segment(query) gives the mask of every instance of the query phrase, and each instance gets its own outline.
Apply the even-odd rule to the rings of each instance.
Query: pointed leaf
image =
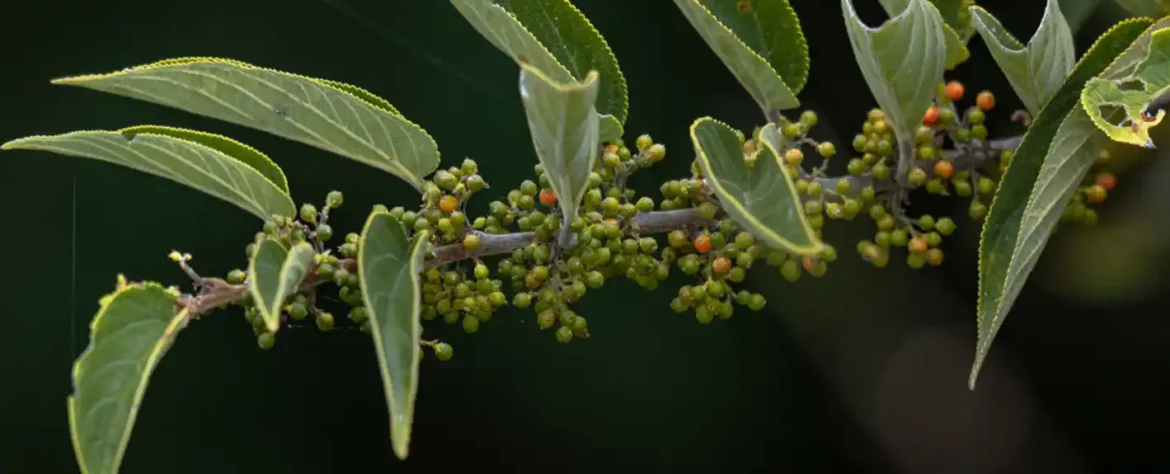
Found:
[[[841,0],[846,24],[856,60],[876,101],[884,111],[899,143],[899,170],[907,169],[912,162],[913,134],[933,101],[939,81],[944,71],[946,52],[943,23],[938,11],[925,0],[910,0],[905,9],[876,28],[868,28],[858,16],[850,0]]]
[[[590,72],[595,70],[599,75],[597,106],[598,113],[612,116],[620,127],[625,124],[628,112],[628,94],[626,82],[615,56],[602,36],[586,17],[569,0],[450,0],[459,12],[486,38],[497,48],[520,63],[529,63],[559,83],[585,82]]]
[[[1170,0],[1116,0],[1117,4],[1135,16],[1141,16],[1158,18],[1170,13]]]
[[[151,375],[179,332],[190,320],[186,310],[176,311],[176,296],[158,284],[124,285],[101,300],[101,307],[90,324],[90,344],[75,363],[73,370],[73,393],[67,400],[69,422],[75,455],[82,474],[117,474]]]
[[[758,0],[743,2],[728,0],[675,0],[675,3],[694,28],[754,99],[767,117],[772,118],[778,111],[798,107],[800,103],[796,96],[807,80],[809,64],[808,49],[797,17],[787,0]],[[743,4],[749,6],[741,11]]]
[[[1150,20],[1132,19],[1118,24],[1101,37],[1076,65],[1063,85],[1035,118],[1019,146],[997,190],[983,227],[980,244],[978,321],[978,340],[975,359],[968,384],[973,390],[980,369],[995,337],[1046,242],[1053,224],[1069,198],[1068,188],[1078,186],[1088,159],[1090,163],[1101,145],[1100,135],[1087,126],[1091,122],[1083,114],[1070,116],[1070,112],[1083,112],[1077,105],[1080,91],[1086,81],[1099,74],[1151,24]]]
[[[57,135],[25,137],[0,145],[0,150],[38,150],[108,162],[171,180],[228,202],[263,219],[270,219],[275,215],[290,217],[296,213],[283,173],[264,155],[248,146],[222,136],[187,130],[154,126],[137,126],[115,131],[80,131]]]
[[[751,167],[744,156],[742,144],[733,128],[710,117],[697,119],[691,126],[691,137],[696,150],[697,160],[708,185],[713,188],[722,208],[737,223],[756,236],[763,239],[770,247],[804,255],[819,253],[824,247],[808,223],[802,203],[774,145],[781,135],[774,132],[775,124],[769,123],[762,132],[764,147],[760,149]]]
[[[357,87],[328,80],[312,78],[259,67],[233,60],[214,58],[176,58],[104,74],[85,75],[58,79],[52,83],[83,87],[154,103],[260,130],[344,156],[388,172],[418,187],[424,177],[434,171],[439,163],[439,152],[433,139],[419,126],[407,120],[385,101]]]
[[[963,31],[969,28],[970,14],[966,15],[967,24],[962,27],[952,27],[947,18],[947,13],[942,11],[942,7],[938,7],[940,3],[950,11],[954,9],[954,3],[961,3],[962,0],[930,0],[932,5],[936,6],[944,21],[942,26],[946,48],[945,70],[952,70],[969,58],[969,51],[962,36],[957,31]],[[905,10],[912,0],[879,0],[888,16],[893,17]],[[955,21],[960,21],[956,16]]]
[[[1060,9],[1058,0],[1048,0],[1040,25],[1026,47],[1011,35],[995,17],[980,7],[972,7],[973,23],[991,52],[992,56],[1027,109],[1033,115],[1037,114],[1060,87],[1076,61],[1072,33]]]
[[[428,231],[418,232],[412,245],[400,222],[386,212],[375,211],[369,217],[363,228],[359,243],[358,267],[364,304],[367,309],[390,416],[390,435],[395,453],[400,460],[407,458],[418,384],[421,328],[419,317],[420,309],[420,288],[419,275],[423,268],[423,260],[428,248]]]
[[[555,193],[565,222],[573,219],[588,188],[588,180],[598,153],[599,118],[593,106],[597,94],[597,73],[590,74],[583,83],[563,84],[555,82],[531,66],[524,64],[521,69],[520,80],[520,93],[526,113],[534,148]]]
[[[294,294],[313,264],[313,258],[316,253],[312,245],[306,242],[300,242],[287,251],[283,244],[271,238],[267,238],[259,243],[250,261],[247,279],[251,296],[259,310],[268,332],[276,333],[279,327],[281,311],[286,299]]]
[[[1089,81],[1082,92],[1081,105],[1097,127],[1115,141],[1154,148],[1149,132],[1162,121],[1170,104],[1170,29],[1160,25],[1170,24],[1170,20],[1163,20],[1147,31],[1113,66],[1118,66]],[[1124,112],[1121,118],[1108,117],[1113,110]],[[1140,62],[1135,60],[1137,56],[1143,56]],[[1143,116],[1148,111],[1151,115]]]

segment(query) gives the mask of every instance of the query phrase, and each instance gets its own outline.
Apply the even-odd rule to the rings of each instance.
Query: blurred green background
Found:
[[[453,361],[424,360],[410,459],[399,463],[390,451],[386,410],[370,339],[358,331],[283,330],[273,351],[261,352],[239,310],[217,312],[191,325],[163,361],[148,390],[123,464],[123,474],[221,472],[339,473],[440,471],[462,467],[587,472],[610,470],[963,473],[1114,472],[1170,466],[1163,454],[1170,387],[1161,377],[1170,361],[1165,274],[1168,201],[1158,193],[1170,183],[1166,160],[1119,149],[1118,156],[1133,163],[1102,213],[1100,229],[1062,231],[1053,241],[1013,310],[974,393],[965,388],[975,340],[976,249],[979,225],[965,218],[966,200],[916,199],[913,211],[955,216],[961,229],[945,243],[945,267],[915,272],[896,262],[881,270],[858,260],[853,243],[873,234],[871,220],[827,224],[826,237],[843,255],[823,279],[786,283],[770,266],[753,269],[749,285],[770,299],[765,310],[704,326],[667,308],[681,275],[651,294],[619,279],[590,294],[575,308],[590,321],[593,338],[563,346],[538,328],[530,311],[505,310],[470,337],[456,327],[428,326],[428,333],[455,345]],[[517,93],[517,67],[483,40],[446,1],[297,0],[42,2],[11,0],[0,5],[0,139],[155,123],[226,134],[271,155],[285,170],[296,200],[320,202],[330,189],[344,190],[347,204],[332,218],[339,233],[357,230],[373,203],[408,204],[418,198],[405,183],[351,161],[262,133],[150,104],[47,83],[53,77],[115,70],[172,56],[217,56],[358,85],[384,97],[437,138],[445,166],[473,157],[498,196],[530,177],[535,160]],[[9,263],[0,277],[0,473],[76,473],[65,411],[72,362],[88,343],[88,324],[100,296],[112,290],[117,275],[186,285],[184,274],[164,256],[172,249],[193,253],[198,271],[221,275],[245,264],[244,246],[261,223],[229,205],[167,181],[109,165],[43,153],[15,152],[0,154],[0,245]],[[685,130],[696,117],[710,115],[748,131],[760,120],[756,106],[668,0],[576,0],[576,4],[608,39],[626,75],[632,100],[627,139],[647,131],[668,147],[667,161],[634,177],[633,186],[650,190],[686,173],[693,153]],[[852,57],[837,1],[793,0],[810,43],[813,72],[801,101],[822,115],[814,135],[846,147],[873,102]],[[973,39],[971,60],[953,73],[972,92],[985,88],[998,92],[999,106],[991,121],[994,136],[1020,133],[1006,118],[1019,105],[979,39]],[[1062,1],[1075,26],[1079,53],[1121,16],[1111,2]],[[979,1],[1020,38],[1030,38],[1043,10],[1043,0]],[[883,20],[876,0],[856,0],[871,25]]]

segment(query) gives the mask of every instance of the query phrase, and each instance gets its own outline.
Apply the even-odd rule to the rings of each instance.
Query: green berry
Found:
[[[785,279],[791,282],[797,281],[801,275],[801,270],[796,259],[790,259],[781,266],[780,273]]]
[[[940,234],[944,236],[948,236],[952,234],[956,229],[956,225],[952,219],[945,217],[938,220],[935,224],[935,228]]]
[[[655,204],[652,198],[646,197],[641,197],[637,202],[636,207],[637,211],[644,213],[653,212]]]
[[[304,203],[301,208],[299,213],[301,220],[307,223],[316,223],[318,214],[316,207],[308,203]]]
[[[918,225],[921,229],[925,231],[929,231],[933,229],[935,224],[934,218],[928,214],[925,214],[920,217],[918,221]]]
[[[330,191],[327,195],[326,202],[326,206],[333,209],[339,208],[343,203],[343,194],[339,191]]]
[[[331,331],[334,327],[334,318],[332,314],[327,312],[318,312],[316,315],[315,321],[318,328],[322,331]]]
[[[513,306],[523,309],[528,307],[531,302],[531,296],[529,293],[521,292],[515,294],[513,298]]]
[[[261,332],[257,337],[257,342],[259,347],[263,350],[267,350],[271,349],[274,345],[275,341],[275,337],[273,333],[269,332]]]
[[[826,158],[830,158],[836,154],[835,146],[832,142],[821,142],[816,147],[819,154]]]
[[[246,277],[246,273],[242,270],[238,269],[234,269],[229,271],[226,277],[227,282],[231,284],[241,284],[245,281]]]
[[[572,341],[573,337],[573,332],[571,328],[567,326],[562,326],[557,329],[555,335],[556,339],[559,343],[566,344]]]
[[[435,356],[440,360],[445,361],[450,360],[453,356],[453,347],[446,343],[439,342],[439,343],[434,344],[433,348]]]
[[[287,312],[291,319],[299,321],[304,319],[308,313],[307,308],[305,304],[300,302],[292,302],[288,307]]]
[[[351,308],[348,316],[350,320],[359,325],[363,323],[368,320],[368,313],[365,307],[360,306]]]
[[[714,219],[716,214],[718,210],[718,206],[713,203],[709,202],[704,202],[698,206],[698,213],[701,218],[709,220]]]
[[[984,177],[980,177],[977,183],[977,187],[980,194],[985,196],[990,195],[995,191],[996,186],[995,182],[988,178]]]
[[[462,322],[462,328],[465,333],[472,334],[476,333],[479,329],[480,321],[471,314],[468,314],[463,317]]]

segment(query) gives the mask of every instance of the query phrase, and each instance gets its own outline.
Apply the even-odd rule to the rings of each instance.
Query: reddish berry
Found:
[[[976,104],[979,109],[985,111],[989,111],[993,109],[996,103],[995,95],[989,91],[985,90],[980,92],[979,92],[976,98]]]
[[[953,164],[948,160],[940,160],[935,163],[934,168],[934,172],[935,176],[941,179],[949,179],[953,174]]]
[[[964,96],[964,86],[958,81],[952,80],[945,85],[945,94],[949,100],[953,102],[958,101]]]
[[[545,188],[540,191],[539,195],[539,199],[541,203],[547,206],[551,206],[555,204],[557,199],[555,191],[550,188]]]
[[[693,244],[696,250],[700,253],[708,253],[711,249],[711,242],[710,238],[708,234],[704,233],[705,234],[701,234],[694,239]]]
[[[810,256],[804,256],[802,259],[802,266],[804,270],[811,273],[814,269],[817,261],[814,257]]]
[[[940,112],[938,108],[932,105],[926,112],[923,119],[923,124],[929,126],[933,126],[938,124],[940,120]]]
[[[1116,177],[1111,173],[1099,173],[1096,179],[1096,184],[1100,185],[1107,191],[1112,191],[1116,184]]]
[[[458,205],[458,199],[451,195],[445,195],[440,198],[439,202],[439,206],[442,211],[446,213],[450,213],[454,211]]]
[[[908,249],[913,253],[922,253],[927,252],[929,248],[929,245],[925,238],[919,237],[914,237],[909,241],[908,245]]]
[[[711,265],[712,272],[717,275],[723,275],[729,272],[731,268],[731,262],[729,258],[723,256],[719,256],[713,261]]]

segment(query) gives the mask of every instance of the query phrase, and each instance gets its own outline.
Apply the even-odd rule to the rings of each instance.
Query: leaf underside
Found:
[[[1064,83],[1036,117],[1018,148],[997,190],[984,224],[980,242],[978,318],[978,338],[975,358],[968,384],[973,390],[980,369],[996,335],[1047,241],[1054,220],[1067,202],[1069,186],[1075,187],[1083,176],[1084,162],[1088,155],[1095,154],[1100,139],[1085,129],[1086,119],[1069,113],[1081,110],[1077,105],[1081,89],[1088,80],[1104,71],[1152,22],[1147,19],[1132,19],[1120,23],[1104,34],[1078,62]]]
[[[101,307],[90,324],[90,344],[77,360],[73,369],[73,393],[67,400],[69,424],[76,459],[83,474],[117,474],[150,377],[179,331],[189,322],[186,310],[176,311],[175,295],[155,283],[122,287],[102,299]]]
[[[942,7],[947,7],[948,11],[953,9],[952,3],[961,3],[961,0],[930,0],[930,5],[935,7],[943,21],[942,27],[945,45],[945,70],[952,70],[969,58],[970,54],[962,35],[958,31],[966,31],[969,27],[969,23],[961,27],[956,27],[951,24],[947,13],[942,11]],[[893,17],[897,15],[908,7],[912,0],[879,0],[888,16]],[[962,21],[956,14],[953,21]],[[967,14],[968,21],[971,15]]]
[[[808,255],[819,253],[824,247],[807,221],[802,203],[774,145],[780,134],[763,131],[769,138],[761,141],[763,146],[750,168],[744,157],[740,140],[732,127],[709,117],[703,117],[694,122],[691,127],[691,136],[703,175],[714,190],[722,207],[736,223],[765,240],[769,247],[788,251],[795,254]],[[769,123],[765,128],[774,131],[776,125]]]
[[[1060,9],[1058,0],[1048,0],[1041,23],[1026,46],[1010,34],[995,17],[980,7],[972,7],[973,25],[983,39],[997,64],[1030,114],[1036,115],[1063,83],[1065,78],[1076,62],[1072,32]]]
[[[260,130],[343,156],[390,173],[418,187],[424,177],[434,171],[439,163],[439,152],[434,140],[419,126],[407,120],[385,101],[362,89],[334,81],[307,77],[255,66],[235,60],[215,58],[175,58],[104,74],[86,75],[56,79],[53,84],[78,86],[166,106]]]
[[[250,260],[247,280],[250,292],[268,332],[278,332],[282,308],[286,299],[294,294],[312,266],[315,251],[310,243],[301,242],[287,250],[281,242],[271,238],[266,238],[258,244],[255,253]]]
[[[0,145],[1,150],[41,150],[68,156],[94,159],[126,167],[179,183],[230,203],[263,219],[270,219],[275,215],[291,217],[297,210],[287,191],[287,183],[281,170],[263,155],[251,148],[222,136],[175,128],[154,126],[138,126],[115,131],[80,131],[48,136],[33,136],[17,139]]]
[[[419,278],[428,244],[429,233],[425,231],[416,234],[414,244],[410,242],[400,222],[388,213],[376,211],[369,216],[363,228],[359,243],[358,267],[363,300],[368,312],[378,361],[390,415],[390,436],[396,456],[401,459],[407,459],[418,385],[421,327],[419,319],[420,305],[420,285]]]

